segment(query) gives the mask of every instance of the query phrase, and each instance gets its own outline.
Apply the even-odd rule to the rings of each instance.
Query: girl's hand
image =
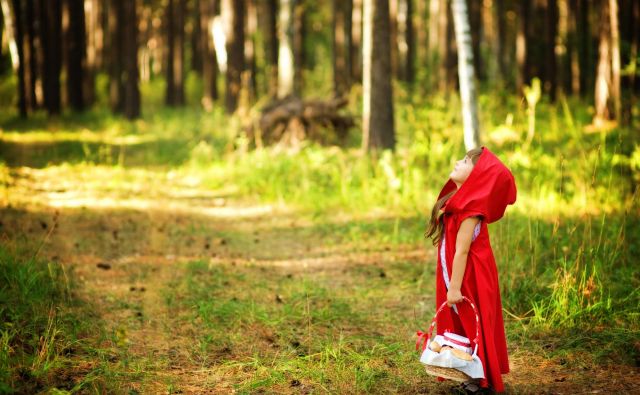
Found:
[[[453,305],[462,301],[463,301],[463,297],[460,290],[456,289],[450,288],[447,293],[447,303],[449,307],[453,306]]]

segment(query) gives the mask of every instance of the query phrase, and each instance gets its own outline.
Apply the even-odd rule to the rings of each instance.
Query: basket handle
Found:
[[[420,350],[424,351],[429,345],[431,341],[432,332],[436,324],[437,317],[444,308],[447,307],[447,301],[444,301],[435,313],[428,331],[426,332],[418,331],[417,333],[418,339],[416,343],[416,350]],[[479,314],[477,309],[474,303],[467,297],[463,296],[463,300],[469,303],[474,311],[475,317],[475,323],[476,331],[475,338],[472,340],[475,344],[473,355],[476,355],[477,353],[479,334]]]

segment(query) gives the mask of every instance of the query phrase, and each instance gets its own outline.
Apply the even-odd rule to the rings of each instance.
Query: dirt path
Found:
[[[427,252],[420,246],[354,246],[337,243],[328,235],[320,234],[311,221],[284,207],[256,204],[232,198],[225,190],[215,193],[199,186],[198,180],[183,179],[157,172],[99,168],[87,173],[71,173],[63,167],[39,169],[17,168],[11,170],[9,185],[5,193],[1,227],[10,239],[45,240],[40,254],[64,264],[79,281],[81,297],[92,303],[106,326],[104,336],[96,334],[95,342],[108,351],[107,356],[124,376],[120,377],[122,393],[133,390],[142,393],[229,393],[233,390],[234,368],[219,369],[196,349],[194,328],[181,318],[186,312],[170,300],[175,295],[166,291],[178,286],[185,274],[185,262],[202,261],[210,264],[251,265],[292,275],[299,273],[306,276],[332,276],[339,284],[344,267],[355,265],[374,266],[381,262],[408,261],[420,264],[428,260]],[[640,393],[638,368],[629,367],[577,366],[575,358],[568,361],[546,358],[512,346],[512,373],[504,378],[511,393]],[[450,384],[433,384],[427,392],[446,393]],[[289,392],[305,392],[304,388],[292,387]],[[142,190],[137,186],[143,183],[149,187]]]

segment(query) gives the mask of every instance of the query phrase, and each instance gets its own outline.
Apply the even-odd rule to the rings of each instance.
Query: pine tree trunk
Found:
[[[438,70],[438,75],[437,82],[439,91],[444,92],[448,89],[449,77],[448,64],[448,57],[450,44],[449,37],[449,9],[447,0],[439,0],[438,13],[438,54],[437,58]]]
[[[83,88],[83,63],[85,44],[84,5],[83,0],[66,0],[65,4],[68,10],[69,16],[69,26],[67,32],[67,68],[66,72],[67,76],[66,80],[67,96],[70,107],[76,111],[84,111]]]
[[[347,68],[347,54],[348,48],[346,40],[347,33],[346,24],[347,14],[345,7],[345,2],[342,0],[333,0],[333,18],[332,39],[333,47],[332,56],[333,70],[334,96],[341,96],[348,90],[348,78],[350,74]]]
[[[482,81],[486,80],[486,73],[484,69],[484,65],[481,58],[480,45],[482,38],[482,1],[469,1],[469,4],[467,8],[472,42],[473,58],[473,62],[475,73],[478,79]]]
[[[18,75],[19,69],[20,57],[18,53],[18,48],[16,36],[16,31],[18,27],[16,17],[16,13],[12,9],[9,0],[0,0],[0,6],[2,10],[2,14],[5,27],[6,39],[8,43],[12,67],[14,71]]]
[[[95,83],[96,67],[97,47],[96,38],[97,32],[100,26],[99,13],[99,7],[98,0],[85,0],[84,3],[86,38],[86,61],[84,70],[83,91],[85,104],[90,107],[95,101]]]
[[[556,38],[558,31],[558,7],[557,0],[547,0],[546,15],[547,20],[546,25],[546,53],[544,58],[544,62],[546,65],[546,80],[551,101],[555,103],[558,86],[558,62],[555,50],[556,42]]]
[[[251,102],[255,101],[258,95],[257,80],[256,46],[257,20],[257,13],[256,0],[246,0],[246,31],[244,47],[246,67],[245,73],[248,73],[247,78],[246,87],[242,87],[248,90],[248,97]]]
[[[392,89],[391,80],[391,51],[389,5],[388,0],[364,0],[363,25],[363,58],[364,62],[363,71],[363,149],[367,150],[374,149],[395,149],[395,138]]]
[[[586,96],[590,94],[590,90],[594,83],[593,76],[592,78],[594,66],[592,62],[591,25],[589,16],[590,10],[590,0],[579,0],[579,24],[579,39],[580,67],[581,71],[580,78],[581,95]]]
[[[400,75],[401,70],[399,66],[399,59],[398,36],[398,0],[387,0],[389,4],[390,22],[390,39],[391,43],[390,50],[391,63],[392,75],[395,78],[402,79]]]
[[[268,95],[272,99],[277,97],[278,93],[278,57],[279,53],[277,21],[278,19],[278,9],[277,0],[267,0],[262,3],[264,14],[264,30],[263,34],[265,38],[264,43],[264,49],[266,60],[266,79]]]
[[[412,85],[415,80],[415,63],[416,51],[415,34],[413,16],[414,18],[413,5],[413,0],[404,0],[406,3],[406,17],[405,40],[406,47],[405,62],[405,69],[404,76],[406,81]]]
[[[614,112],[613,114],[616,121],[621,122],[621,90],[620,73],[621,69],[620,50],[619,25],[618,18],[618,0],[609,0],[610,25],[611,33],[611,92],[610,92],[613,103]]]
[[[185,0],[169,0],[167,11],[167,47],[168,51],[167,56],[167,69],[166,104],[170,106],[181,106],[185,104],[184,89],[184,22]]]
[[[190,3],[193,8],[189,10],[193,19],[192,28],[190,36],[191,54],[191,69],[201,75],[203,72],[203,53],[202,40],[201,38],[204,32],[201,29],[201,10],[200,3],[207,0],[194,0]]]
[[[124,92],[124,88],[122,84],[122,75],[123,71],[121,59],[124,55],[123,50],[124,40],[122,24],[124,23],[123,5],[122,2],[127,0],[110,0],[108,7],[108,53],[109,51],[108,64],[110,81],[109,86],[109,100],[111,109],[115,113],[122,113],[124,109],[123,96]]]
[[[476,88],[474,79],[472,38],[470,28],[466,3],[466,0],[452,0],[452,7],[458,53],[458,71],[464,128],[464,138],[465,146],[467,151],[480,146],[480,133],[479,129]]]
[[[350,55],[351,63],[351,79],[353,82],[362,81],[362,65],[363,61],[362,54],[362,36],[363,22],[362,15],[363,7],[362,0],[352,0],[351,23],[351,57]]]
[[[61,42],[62,44],[61,29],[62,10],[60,1],[40,0],[42,5],[46,21],[43,19],[43,25],[47,25],[43,35],[43,46],[45,54],[44,59],[45,69],[43,85],[44,91],[45,107],[50,115],[60,114],[61,108],[61,93],[60,74],[62,66],[62,55]]]
[[[25,4],[24,15],[25,27],[23,41],[23,51],[25,62],[25,75],[26,97],[27,107],[28,111],[35,111],[38,107],[36,92],[36,88],[38,76],[38,71],[36,45],[37,37],[36,28],[37,22],[35,17],[34,0],[26,0]]]
[[[638,70],[638,60],[640,40],[640,2],[634,1],[632,4],[632,26],[631,31],[632,33],[630,53],[630,58],[635,70]],[[633,108],[635,108],[637,101],[637,95],[640,90],[640,78],[638,78],[637,71],[630,76],[630,82],[629,87],[631,95],[631,99],[629,104],[630,122],[633,125]]]
[[[508,68],[506,60],[506,55],[508,52],[506,46],[506,39],[505,12],[506,12],[504,0],[495,0],[495,6],[494,21],[496,28],[496,41],[495,39],[498,72],[499,76],[498,77],[499,81],[504,85],[509,80],[508,75]]]
[[[209,111],[214,101],[218,99],[217,79],[218,71],[217,57],[214,48],[212,32],[211,30],[218,0],[199,0],[200,12],[200,17],[201,43],[203,58],[202,70],[203,76],[203,106]]]
[[[305,7],[304,0],[293,0],[294,4],[293,11],[293,38],[292,36],[294,61],[293,92],[295,96],[302,97],[303,93],[304,71],[306,59],[304,46],[306,34],[305,25]]]
[[[25,75],[25,64],[23,48],[22,42],[23,44],[24,33],[23,35],[24,26],[22,22],[22,5],[20,0],[13,0],[13,16],[12,21],[15,28],[15,32],[16,60],[14,60],[14,65],[17,65],[18,85],[17,84],[18,94],[18,107],[19,113],[22,118],[27,118],[27,112],[26,88]],[[7,4],[3,3],[3,9],[8,8]],[[10,12],[4,12],[5,18]]]
[[[517,6],[518,16],[518,22],[516,44],[516,59],[517,65],[516,88],[518,94],[522,95],[524,91],[524,85],[529,83],[529,62],[528,49],[529,37],[528,33],[529,29],[528,24],[530,23],[529,18],[531,10],[530,0],[521,0]]]
[[[577,23],[579,15],[579,5],[578,0],[570,0],[568,7],[568,30],[567,43],[569,56],[570,86],[572,95],[579,95],[581,90],[581,73],[586,71],[581,70],[580,59],[580,55],[578,41],[578,36]]]
[[[227,24],[227,38],[226,49],[228,58],[226,74],[225,106],[227,113],[234,113],[238,106],[238,102],[241,86],[241,74],[245,68],[244,53],[244,26],[245,0],[223,0],[225,13],[228,13]]]
[[[124,19],[123,32],[126,39],[123,46],[123,53],[124,71],[123,75],[124,99],[124,115],[129,119],[133,119],[139,117],[140,113],[140,95],[138,83],[139,79],[138,64],[137,25],[136,0],[124,0],[123,11]]]
[[[7,61],[6,60],[4,51],[0,50],[0,75],[4,75],[8,70],[5,66]],[[2,12],[0,8],[0,14],[4,17],[0,18],[0,43],[4,42],[5,32],[4,14]]]

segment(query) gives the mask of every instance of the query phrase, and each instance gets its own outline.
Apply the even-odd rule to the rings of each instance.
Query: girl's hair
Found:
[[[444,226],[440,211],[445,203],[457,190],[453,190],[445,195],[436,202],[433,207],[430,220],[425,234],[425,238],[432,238],[433,245],[437,246],[441,240]],[[465,155],[469,157],[474,165],[476,164],[482,152],[482,148],[481,147],[470,150]]]

